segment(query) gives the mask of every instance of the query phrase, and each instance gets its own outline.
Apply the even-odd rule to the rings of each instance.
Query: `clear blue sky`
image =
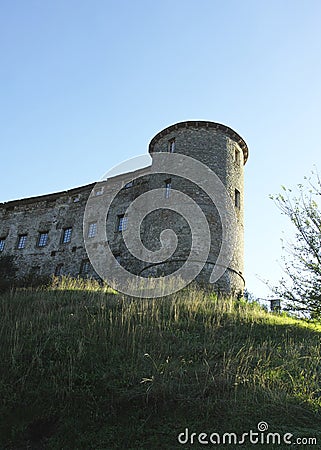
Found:
[[[269,292],[256,275],[275,281],[282,276],[280,267],[282,230],[289,234],[289,226],[268,196],[279,191],[282,184],[289,186],[299,183],[315,164],[320,170],[321,148],[321,2],[317,0],[225,0],[158,0],[89,0],[21,1],[11,0],[0,3],[0,88],[1,94],[0,129],[1,167],[0,202],[67,189],[95,181],[111,167],[129,158],[146,152],[149,141],[161,129],[177,121],[197,119],[217,121],[235,129],[248,143],[250,155],[245,172],[246,187],[245,202],[246,273],[248,289],[258,296],[264,296]]]

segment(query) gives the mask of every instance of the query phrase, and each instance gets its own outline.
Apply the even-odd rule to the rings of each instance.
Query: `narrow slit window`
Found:
[[[5,247],[5,238],[1,238],[0,241],[0,252],[3,252]]]
[[[239,166],[240,164],[240,153],[239,149],[235,148],[234,153],[234,160],[235,164]]]
[[[171,179],[167,179],[165,182],[165,197],[167,200],[170,196],[171,188],[172,182],[171,184]]]
[[[168,143],[168,152],[170,153],[174,153],[175,149],[175,138],[173,138],[169,140]]]
[[[241,203],[240,192],[239,190],[235,189],[235,207],[240,208]]]

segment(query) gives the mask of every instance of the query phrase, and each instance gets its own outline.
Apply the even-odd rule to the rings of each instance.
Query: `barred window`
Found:
[[[26,248],[25,247],[27,239],[27,234],[21,234],[23,235],[19,235],[18,240],[17,248],[20,249]]]
[[[88,238],[92,238],[92,237],[96,236],[97,230],[97,223],[95,222],[89,224],[88,233]]]
[[[118,215],[118,223],[117,230],[119,231],[123,231],[127,229],[128,217],[126,217],[123,213],[122,215]]]
[[[71,240],[72,231],[72,227],[70,227],[63,229],[63,232],[62,243],[69,243]]]
[[[38,242],[38,247],[43,247],[47,245],[48,241],[48,232],[41,232],[39,233]]]

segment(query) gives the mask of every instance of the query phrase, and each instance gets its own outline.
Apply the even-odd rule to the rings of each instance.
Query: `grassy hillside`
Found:
[[[220,447],[213,444],[180,444],[177,436],[188,428],[188,433],[235,433],[258,432],[257,423],[264,421],[270,426],[261,439],[269,432],[293,433],[292,442],[298,437],[318,437],[318,445],[306,445],[302,448],[321,448],[321,399],[320,376],[321,372],[320,327],[305,324],[290,318],[267,313],[256,305],[230,299],[223,300],[193,287],[167,298],[146,300],[126,298],[94,283],[64,279],[46,290],[9,292],[0,296],[1,327],[0,332],[1,352],[0,449],[167,449]],[[248,441],[242,446],[230,444],[226,448],[274,448],[273,444],[252,445]],[[282,444],[275,448],[301,448]]]

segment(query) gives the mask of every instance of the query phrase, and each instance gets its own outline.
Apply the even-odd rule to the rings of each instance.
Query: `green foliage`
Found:
[[[289,310],[298,312],[310,319],[321,320],[321,211],[320,207],[321,185],[321,181],[318,173],[313,173],[310,179],[305,177],[306,185],[301,184],[297,185],[298,195],[293,195],[292,190],[282,187],[284,193],[271,197],[284,215],[290,219],[296,230],[295,243],[285,243],[284,248],[286,255],[283,259],[285,276],[273,290],[276,294],[287,301],[287,306]]]
[[[65,278],[60,281],[56,279],[50,289],[11,291],[0,296],[1,327],[0,332],[1,345],[0,448],[93,449],[170,449],[181,448],[176,436],[187,427],[196,431],[245,432],[255,428],[260,419],[267,421],[271,429],[306,435],[318,434],[321,424],[321,370],[320,327],[291,318],[268,314],[255,303],[225,299],[191,288],[166,298],[150,299],[128,298],[90,280],[73,280]]]

